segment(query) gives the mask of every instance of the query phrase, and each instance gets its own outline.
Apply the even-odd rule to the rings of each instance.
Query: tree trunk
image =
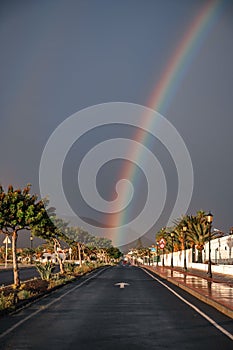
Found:
[[[60,273],[63,275],[65,273],[64,269],[64,265],[62,259],[60,257],[58,251],[57,253],[57,257],[59,264],[60,269]]]
[[[62,260],[57,250],[57,248],[59,245],[57,241],[55,239],[54,242],[54,252],[58,261],[60,269],[60,273],[63,275],[65,273],[64,269],[64,265]]]
[[[82,261],[81,250],[80,243],[78,243],[78,255],[79,265],[82,266]]]
[[[193,245],[192,250],[192,262],[195,263],[195,248]]]
[[[203,262],[202,257],[202,250],[198,250],[198,263],[202,263]]]
[[[12,249],[13,265],[14,283],[17,289],[20,285],[19,272],[18,267],[17,256],[16,252],[17,246],[17,239],[18,235],[16,230],[15,230],[12,235]]]

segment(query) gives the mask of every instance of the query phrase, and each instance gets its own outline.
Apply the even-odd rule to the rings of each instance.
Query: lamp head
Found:
[[[213,214],[212,216],[211,212],[209,212],[206,217],[207,217],[207,221],[210,225],[212,223],[213,219]]]

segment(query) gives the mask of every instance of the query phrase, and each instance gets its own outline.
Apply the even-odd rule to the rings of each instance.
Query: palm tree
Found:
[[[180,243],[181,249],[183,250],[188,247],[192,247],[192,249],[198,249],[198,262],[202,262],[202,250],[204,249],[204,245],[208,237],[208,226],[206,220],[206,213],[201,210],[197,212],[196,216],[190,215],[186,215],[179,218],[175,221],[175,227],[174,231],[176,234]],[[184,227],[186,227],[186,231],[184,233]]]
[[[198,222],[197,218],[193,217],[190,217],[187,233],[187,239],[190,243],[191,246],[196,248],[198,252],[198,263],[202,263],[203,262],[202,257],[202,252],[204,248],[205,242],[208,242],[209,230],[207,223],[202,220]]]
[[[174,226],[170,228],[163,227],[157,232],[156,237],[156,241],[159,242],[161,238],[164,238],[166,241],[165,251],[170,252],[172,247],[172,242],[171,233],[174,233],[173,244],[174,251],[183,250],[190,247],[194,250],[194,256],[196,248],[198,252],[198,262],[202,264],[202,252],[204,248],[205,243],[209,241],[209,226],[206,217],[206,212],[202,210],[198,210],[196,215],[186,215],[182,216],[174,221]],[[219,231],[212,231],[211,234],[211,239],[218,238],[224,235]],[[186,231],[184,231],[184,227],[186,227]]]
[[[186,225],[187,229],[186,234],[187,232],[187,240],[189,245],[193,248],[195,247],[198,251],[198,263],[202,263],[203,262],[202,257],[202,252],[204,248],[205,243],[208,242],[209,238],[209,226],[206,217],[206,213],[201,210],[197,212],[196,216],[190,215],[183,218],[183,222]],[[222,233],[214,231],[212,232],[211,233],[211,239],[217,238],[222,236]]]
[[[166,244],[164,250],[167,252],[171,252],[172,250],[172,240],[173,240],[173,250],[176,251],[183,249],[183,237],[182,228],[180,227],[184,227],[179,223],[179,225],[177,220],[176,226],[175,224],[173,227],[164,227],[157,232],[156,237],[156,241],[159,242],[161,238],[164,238],[166,242]],[[174,234],[173,239],[172,239],[171,233],[173,233]]]

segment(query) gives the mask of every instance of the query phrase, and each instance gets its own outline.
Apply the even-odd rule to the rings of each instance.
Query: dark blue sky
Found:
[[[5,186],[12,182],[15,186],[22,186],[28,182],[32,183],[32,191],[39,193],[39,164],[44,147],[51,134],[59,124],[72,114],[84,108],[97,104],[116,101],[140,104],[146,106],[152,92],[158,83],[170,58],[174,53],[192,21],[200,12],[207,1],[187,0],[169,0],[71,1],[23,1],[1,1],[0,10],[0,46],[1,50],[0,63],[0,113],[1,127],[0,150],[0,180]],[[215,227],[227,231],[233,225],[232,214],[232,203],[233,195],[232,186],[233,170],[232,157],[233,65],[233,6],[232,1],[222,1],[221,10],[177,89],[172,101],[163,115],[173,124],[184,140],[191,156],[194,173],[194,190],[188,213],[193,213],[200,209],[213,211]],[[102,139],[118,137],[130,137],[132,130],[125,128],[121,130],[100,130],[95,134],[87,135],[80,145],[75,144],[65,162],[64,175],[64,188],[75,210],[80,210],[80,215],[101,221],[103,219],[75,201],[77,193],[74,180],[80,155]],[[153,146],[158,152],[157,156],[163,167],[168,187],[168,198],[165,211],[155,227],[148,234],[149,239],[166,221],[166,212],[174,202],[177,189],[177,177],[173,163],[163,148]],[[117,180],[116,169],[121,167],[119,161],[113,166],[103,168],[101,181],[101,172],[97,178],[99,190],[106,199],[110,199],[114,185]],[[146,185],[140,194],[135,193],[134,204],[130,209],[130,215],[137,215],[139,208],[145,201]],[[145,181],[143,174],[138,170],[138,181]]]

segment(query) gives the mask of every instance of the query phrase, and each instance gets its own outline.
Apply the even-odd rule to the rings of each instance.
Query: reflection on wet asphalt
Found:
[[[159,272],[167,277],[171,277],[178,283],[186,284],[189,288],[197,290],[200,293],[208,297],[208,296],[217,301],[227,305],[227,306],[233,310],[233,288],[227,284],[209,281],[209,280],[196,276],[191,275],[169,269],[159,267],[154,270],[158,269]]]

